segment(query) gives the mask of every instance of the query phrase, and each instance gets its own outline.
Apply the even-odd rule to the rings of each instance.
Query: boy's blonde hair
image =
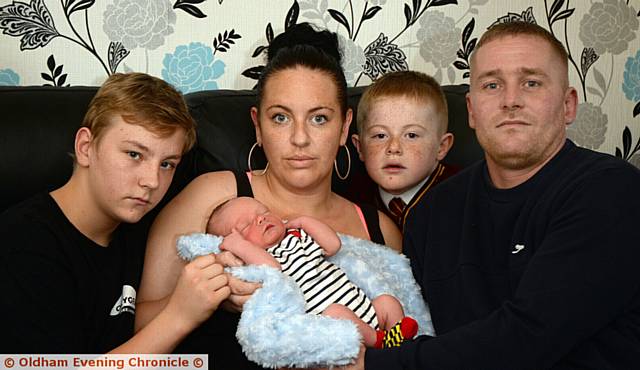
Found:
[[[186,104],[180,92],[161,79],[142,73],[117,73],[112,75],[105,81],[89,104],[88,110],[83,119],[82,126],[90,129],[94,141],[98,143],[104,131],[109,125],[114,115],[119,114],[127,123],[139,125],[160,136],[167,137],[171,135],[178,129],[183,129],[185,133],[185,144],[183,150],[183,154],[193,147],[196,139],[195,122],[190,115]]]
[[[359,101],[357,113],[357,126],[358,134],[362,134],[366,126],[372,106],[376,100],[389,97],[404,97],[415,100],[419,103],[426,105],[432,105],[437,116],[436,122],[440,123],[438,129],[440,134],[444,134],[447,130],[448,122],[448,111],[446,98],[439,83],[432,77],[423,73],[415,71],[399,71],[385,74],[368,87]]]

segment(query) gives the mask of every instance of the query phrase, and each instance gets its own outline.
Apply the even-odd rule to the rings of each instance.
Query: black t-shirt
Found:
[[[133,335],[135,307],[135,294],[139,285],[144,255],[144,232],[130,225],[120,225],[108,247],[98,245],[79,232],[66,217],[50,195],[41,194],[22,203],[0,215],[0,290],[4,299],[0,306],[1,350],[6,353],[105,353],[123,343]]]

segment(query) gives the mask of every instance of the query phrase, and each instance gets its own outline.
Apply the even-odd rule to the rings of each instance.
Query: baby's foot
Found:
[[[394,325],[392,328],[387,331],[378,330],[376,333],[377,335],[377,340],[375,346],[377,348],[387,348],[400,346],[405,340],[413,338],[417,333],[418,329],[418,323],[412,318],[407,316]]]

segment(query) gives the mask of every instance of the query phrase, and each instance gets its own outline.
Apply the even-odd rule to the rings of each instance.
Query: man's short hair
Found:
[[[366,89],[359,102],[357,112],[357,129],[359,134],[363,133],[372,107],[376,100],[391,97],[403,97],[413,99],[419,103],[426,105],[432,105],[437,115],[437,121],[439,124],[439,131],[443,134],[447,131],[448,119],[448,111],[446,98],[439,83],[432,77],[423,73],[415,71],[399,71],[385,74],[378,79]]]
[[[489,27],[487,31],[481,36],[471,56],[470,63],[473,64],[474,56],[477,51],[486,44],[494,40],[509,36],[531,36],[538,37],[547,42],[551,47],[553,52],[560,58],[566,70],[568,67],[568,54],[563,44],[550,32],[537,24],[523,21],[514,21],[495,24]]]
[[[116,115],[120,115],[127,123],[139,125],[162,137],[168,137],[180,128],[184,130],[186,139],[183,154],[193,147],[196,139],[195,122],[190,115],[182,94],[169,84],[161,79],[142,73],[117,73],[112,75],[105,81],[89,104],[88,110],[83,119],[82,126],[89,128],[92,134],[92,139],[98,143],[104,131],[109,125],[112,118]]]

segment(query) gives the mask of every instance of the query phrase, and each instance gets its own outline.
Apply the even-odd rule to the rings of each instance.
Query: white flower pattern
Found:
[[[176,21],[176,15],[169,1],[165,0],[114,0],[114,4],[108,5],[104,13],[104,22],[103,27],[104,31],[112,41],[121,42],[126,49],[130,50],[137,47],[152,50],[157,48],[164,44],[165,37],[174,32],[173,26]]]
[[[607,129],[607,123],[608,119],[607,115],[603,113],[601,107],[590,103],[583,103],[578,106],[576,119],[567,129],[567,136],[580,146],[590,149],[598,149],[604,142]]]
[[[347,82],[351,87],[355,78],[363,71],[366,60],[365,54],[363,48],[351,40],[342,35],[338,35],[338,39],[340,44],[342,55],[342,65]]]
[[[627,49],[630,41],[636,38],[636,32],[639,26],[639,22],[636,16],[636,11],[622,0],[605,0],[602,2],[597,2],[593,3],[589,11],[582,19],[580,23],[580,28],[579,37],[586,47],[592,47],[599,54],[610,52],[616,55],[621,53]]]
[[[420,47],[420,54],[425,61],[431,63],[437,68],[445,68],[455,61],[457,56],[457,51],[460,46],[461,29],[455,26],[455,20],[439,11],[431,11],[422,16],[420,20],[420,27],[417,33],[417,39],[421,42]]]

